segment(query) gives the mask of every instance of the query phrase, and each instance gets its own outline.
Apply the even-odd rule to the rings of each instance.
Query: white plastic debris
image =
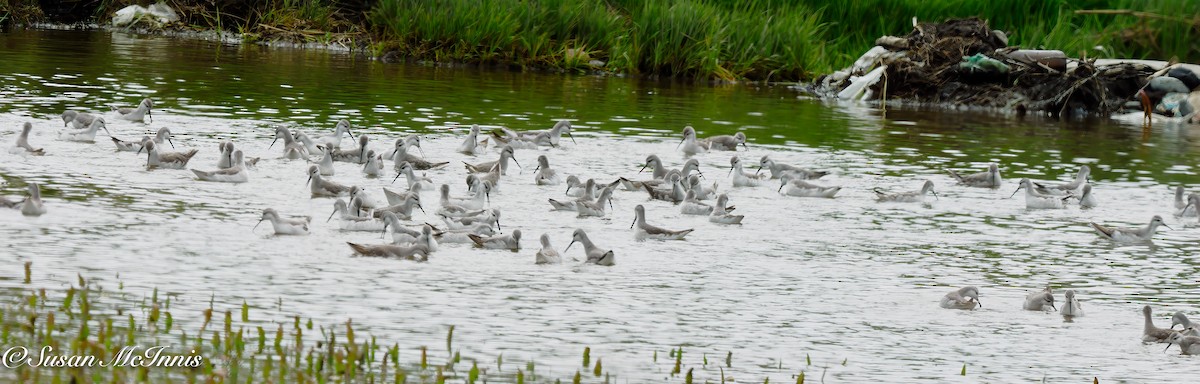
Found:
[[[137,5],[130,5],[120,10],[115,13],[112,22],[113,26],[125,26],[130,25],[140,20],[151,20],[160,24],[164,24],[180,20],[177,14],[168,4],[161,2],[153,4],[148,8]]]
[[[845,100],[857,100],[866,95],[868,87],[878,82],[887,68],[887,65],[881,65],[863,76],[857,77],[851,77],[851,84],[838,93],[838,99]]]

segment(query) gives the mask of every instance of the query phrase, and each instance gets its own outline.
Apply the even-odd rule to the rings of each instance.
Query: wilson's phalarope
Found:
[[[540,236],[540,242],[542,247],[535,255],[535,264],[541,265],[542,264],[561,264],[561,255],[552,246],[550,242],[550,238],[548,234],[545,233]]]
[[[270,221],[276,235],[301,235],[308,234],[309,230],[308,226],[311,221],[311,217],[305,216],[294,218],[283,218],[274,208],[268,208],[263,211],[262,216],[255,228],[264,221]]]
[[[934,183],[927,179],[920,190],[890,194],[885,192],[878,188],[873,189],[877,196],[877,201],[882,202],[901,202],[905,203],[918,202],[924,202],[926,194],[932,193],[937,199],[936,191],[934,191]]]
[[[233,153],[234,162],[232,167],[224,168],[214,171],[203,171],[192,169],[191,170],[199,180],[207,181],[237,183],[243,183],[248,181],[248,172],[246,168],[242,150],[235,150]]]
[[[965,175],[961,175],[951,169],[947,171],[957,180],[959,184],[972,187],[991,188],[999,188],[1003,182],[1001,176],[997,163],[990,163],[987,171]]]
[[[40,185],[36,183],[28,183],[28,195],[24,201],[20,205],[20,210],[23,215],[28,216],[39,216],[45,214],[47,211],[41,198]]]
[[[1174,334],[1178,332],[1169,329],[1158,328],[1154,324],[1152,318],[1152,310],[1149,305],[1145,305],[1142,310],[1144,316],[1143,339],[1142,337],[1143,342],[1152,342],[1156,343],[1169,342],[1173,333]]]
[[[330,181],[324,180],[319,171],[317,165],[311,165],[308,170],[309,179],[305,182],[310,186],[310,190],[313,197],[335,197],[342,194],[347,194],[351,191],[349,187]]]
[[[520,246],[521,231],[517,229],[506,235],[500,235],[485,237],[474,234],[468,234],[468,236],[476,246],[481,248],[519,250]]]
[[[157,168],[155,167],[174,169],[182,169],[186,168],[187,164],[198,152],[195,148],[182,153],[174,152],[161,153],[157,151],[156,145],[151,141],[145,142],[142,149],[148,153],[147,169]]]
[[[972,286],[968,286],[946,294],[940,301],[939,304],[942,308],[951,309],[973,309],[977,306],[982,307],[979,297],[979,293],[978,288]]]
[[[118,108],[114,108],[114,111],[116,111],[121,119],[129,121],[142,122],[148,117],[152,118],[151,108],[153,107],[153,101],[149,98],[144,98],[135,109],[126,107]]]
[[[635,206],[635,219],[630,228],[635,230],[635,238],[639,240],[649,239],[664,240],[682,240],[685,236],[694,231],[694,229],[689,229],[676,231],[668,230],[648,224],[645,217],[645,208],[641,205]]]
[[[95,117],[92,121],[86,128],[78,129],[67,129],[60,134],[60,138],[67,141],[86,142],[91,143],[95,141],[95,137],[100,129],[103,129],[111,138],[111,133],[106,127],[104,119],[101,117]]]
[[[793,179],[803,180],[816,179],[823,177],[830,173],[826,171],[817,171],[791,165],[778,163],[771,159],[765,154],[759,161],[760,168],[756,171],[756,175],[764,169],[769,170],[771,179],[779,179],[785,174],[793,174]]]
[[[1119,228],[1103,226],[1094,222],[1090,223],[1097,233],[1102,237],[1116,242],[1127,243],[1146,242],[1151,241],[1159,225],[1166,226],[1168,229],[1172,229],[1164,223],[1161,216],[1155,215],[1147,226],[1139,228]]]
[[[577,229],[573,232],[572,241],[564,251],[565,254],[574,243],[579,242],[584,248],[585,254],[587,258],[585,263],[606,266],[611,266],[615,264],[615,258],[612,250],[603,250],[593,244],[583,229]]]
[[[33,127],[29,121],[22,124],[22,131],[18,136],[13,147],[8,152],[16,154],[25,153],[37,156],[45,155],[44,149],[40,148],[34,148],[28,143],[28,139]]]
[[[1022,307],[1026,310],[1044,311],[1044,308],[1048,306],[1057,312],[1057,308],[1054,304],[1054,298],[1051,289],[1048,285],[1044,290],[1028,294]]]

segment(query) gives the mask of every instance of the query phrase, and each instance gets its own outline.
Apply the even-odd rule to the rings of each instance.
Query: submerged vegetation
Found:
[[[239,32],[246,41],[282,39],[369,47],[374,54],[398,60],[468,63],[587,72],[592,71],[659,77],[735,80],[795,81],[849,65],[882,35],[906,35],[912,28],[913,19],[932,21],[973,16],[988,20],[992,27],[1006,32],[1013,46],[1062,50],[1072,56],[1171,59],[1200,62],[1200,47],[1194,37],[1200,33],[1200,2],[1184,0],[1003,0],[976,2],[936,0],[676,0],[654,1],[614,0],[335,0],[176,0],[168,2],[180,12],[182,28],[211,28]],[[0,0],[0,18],[24,22],[41,18],[34,1]],[[148,1],[101,0],[91,14],[104,21],[123,6]]]

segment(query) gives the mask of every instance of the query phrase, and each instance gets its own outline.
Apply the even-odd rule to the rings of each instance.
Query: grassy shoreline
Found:
[[[911,29],[912,18],[929,21],[975,16],[989,20],[992,27],[1009,33],[1010,44],[1030,48],[1061,49],[1070,56],[1172,59],[1200,62],[1200,44],[1189,37],[1200,33],[1200,16],[1200,2],[1181,0],[1001,0],[965,3],[942,0],[753,0],[675,0],[647,2],[628,0],[381,0],[375,2],[343,0],[264,0],[247,3],[221,0],[171,0],[183,20],[166,28],[234,30],[247,42],[284,40],[359,45],[390,61],[429,61],[492,65],[569,72],[599,72],[659,78],[737,81],[802,81],[849,65],[881,35],[906,35]],[[0,24],[56,19],[61,15],[44,15],[33,0],[0,0]],[[91,11],[98,22],[109,21],[113,12],[135,1],[105,0]]]

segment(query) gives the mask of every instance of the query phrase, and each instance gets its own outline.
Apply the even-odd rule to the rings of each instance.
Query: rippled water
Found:
[[[1169,186],[1184,184],[1196,191],[1200,148],[1190,127],[1156,126],[1149,130],[1100,120],[1069,122],[837,106],[799,99],[783,87],[710,87],[604,78],[388,65],[339,54],[232,46],[94,32],[20,31],[0,35],[0,141],[9,146],[23,121],[35,122],[34,145],[46,147],[48,156],[27,158],[0,152],[1,194],[19,196],[26,182],[42,182],[49,213],[35,219],[0,210],[0,261],[8,266],[0,284],[13,285],[22,261],[34,261],[35,280],[70,282],[77,272],[136,292],[156,286],[173,294],[177,313],[206,308],[210,297],[230,307],[245,300],[267,311],[283,300],[278,322],[295,313],[330,325],[348,317],[374,335],[410,348],[443,345],[450,324],[464,356],[503,356],[508,361],[533,361],[562,377],[575,370],[584,345],[627,382],[659,381],[669,376],[668,349],[684,344],[699,380],[720,381],[716,361],[732,350],[735,359],[725,375],[744,381],[792,381],[799,371],[834,382],[1014,381],[1175,380],[1194,368],[1194,360],[1140,342],[1142,304],[1154,305],[1159,326],[1169,325],[1168,313],[1180,310],[1197,317],[1197,221],[1173,218]],[[454,152],[469,124],[543,130],[562,117],[574,121],[576,145],[516,152],[526,170],[509,172],[492,198],[506,229],[522,229],[524,250],[515,253],[445,245],[425,264],[353,256],[344,241],[380,243],[378,233],[341,232],[325,220],[333,199],[311,198],[304,184],[306,162],[277,159],[278,149],[268,150],[273,125],[327,133],[339,117],[351,120],[376,148],[411,132],[423,134],[426,157],[456,164],[428,174],[461,195],[465,173],[457,163],[494,160],[494,152],[472,158]],[[744,131],[752,140],[737,155],[751,163],[767,153],[777,161],[831,170],[822,183],[846,187],[836,200],[780,197],[773,186],[732,189],[726,174],[731,152],[698,155],[707,181],[717,181],[746,219],[742,226],[718,226],[635,192],[618,192],[610,218],[577,219],[570,213],[550,212],[546,198],[562,197],[563,186],[535,187],[531,170],[538,155],[547,155],[558,172],[606,180],[635,175],[647,154],[658,154],[676,168],[685,160],[675,149],[679,128],[693,124],[703,136]],[[217,140],[232,139],[251,155],[265,157],[246,184],[199,183],[186,171],[143,169],[144,157],[117,152],[104,140],[94,145],[57,141],[58,113],[68,108],[105,112],[109,105],[132,105],[147,95],[157,101],[153,124],[107,121],[115,136],[132,139],[160,127],[171,127],[179,147],[201,149],[191,167],[214,169]],[[1028,211],[1019,198],[1007,199],[1021,177],[1067,181],[1081,164],[1089,164],[1100,208]],[[561,252],[574,228],[585,228],[596,243],[617,253],[617,266],[532,265],[538,235],[548,232]],[[1066,323],[1057,314],[1021,311],[1022,296],[1047,284],[1079,292],[1088,316]],[[1152,245],[1114,246],[1096,237],[1087,222],[1141,226],[1157,213],[1176,229],[1159,234]],[[276,237],[251,229],[263,207],[316,218],[309,237]],[[636,204],[646,204],[650,222],[670,229],[696,228],[685,242],[634,241],[629,225]],[[997,191],[954,186],[944,169],[981,170],[987,162],[1000,162],[1007,183]],[[925,204],[877,204],[870,189],[916,190],[924,178],[935,181],[941,199]],[[975,311],[942,310],[936,304],[941,295],[962,285],[979,285],[985,307]],[[391,179],[365,179],[354,164],[338,163],[333,181],[364,186],[378,199]],[[583,258],[574,247],[566,258]]]

